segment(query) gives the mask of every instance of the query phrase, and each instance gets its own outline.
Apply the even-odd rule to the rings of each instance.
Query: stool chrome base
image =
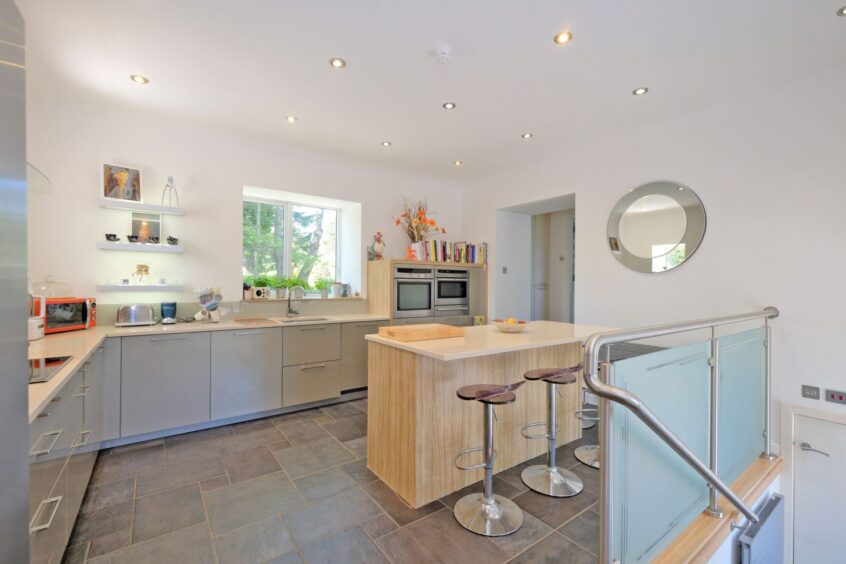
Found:
[[[599,445],[584,445],[578,447],[574,450],[574,454],[577,459],[584,464],[596,469],[600,469],[599,454]]]
[[[557,467],[551,468],[546,465],[536,465],[526,468],[521,474],[521,478],[524,484],[536,492],[553,497],[570,497],[579,494],[583,489],[583,483],[580,477],[571,471]]]
[[[513,533],[521,527],[524,517],[523,512],[515,502],[494,493],[491,502],[486,502],[483,493],[475,493],[464,496],[456,503],[453,511],[456,519],[463,527],[477,534],[490,537],[503,536]]]

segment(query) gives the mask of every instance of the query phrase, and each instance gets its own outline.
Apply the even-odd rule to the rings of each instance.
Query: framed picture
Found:
[[[104,164],[102,177],[103,185],[103,196],[107,198],[111,198],[123,200],[141,201],[141,170],[119,165]]]
[[[153,214],[133,212],[132,216],[131,235],[137,237],[136,243],[159,243],[161,234],[161,216],[158,214]]]

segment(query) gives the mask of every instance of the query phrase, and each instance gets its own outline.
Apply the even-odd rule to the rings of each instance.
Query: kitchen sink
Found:
[[[273,320],[277,322],[283,323],[300,322],[324,321],[329,319],[323,316],[295,316],[293,317],[288,317],[274,318]]]

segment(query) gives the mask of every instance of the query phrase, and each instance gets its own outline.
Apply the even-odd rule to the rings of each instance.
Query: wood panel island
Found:
[[[480,402],[460,400],[456,395],[457,388],[473,384],[506,384],[522,380],[524,372],[536,368],[572,366],[582,362],[582,344],[592,333],[608,330],[604,327],[542,321],[534,321],[520,334],[501,333],[492,325],[468,327],[464,337],[414,342],[403,342],[375,335],[368,335],[368,428],[367,463],[369,468],[411,506],[417,508],[482,479],[483,470],[463,471],[454,467],[454,458],[460,450],[483,445],[483,410]],[[546,441],[525,439],[520,430],[529,422],[546,420],[546,383],[528,382],[516,391],[517,402],[496,408],[495,437],[495,472],[499,472],[546,452]],[[559,387],[564,399],[558,401],[559,445],[581,437],[581,427],[575,413],[580,407],[581,374],[577,384]],[[464,457],[463,464],[481,463],[481,455]]]

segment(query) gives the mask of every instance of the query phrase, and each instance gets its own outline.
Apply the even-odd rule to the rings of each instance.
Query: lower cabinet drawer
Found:
[[[282,402],[285,407],[338,397],[341,391],[340,364],[338,360],[328,362],[286,367],[283,370],[283,383]]]
[[[35,500],[35,508],[32,512],[30,524],[30,564],[47,563],[53,561],[58,562],[67,543],[73,523],[70,519],[68,509],[67,466],[65,464],[56,482],[47,495]]]

